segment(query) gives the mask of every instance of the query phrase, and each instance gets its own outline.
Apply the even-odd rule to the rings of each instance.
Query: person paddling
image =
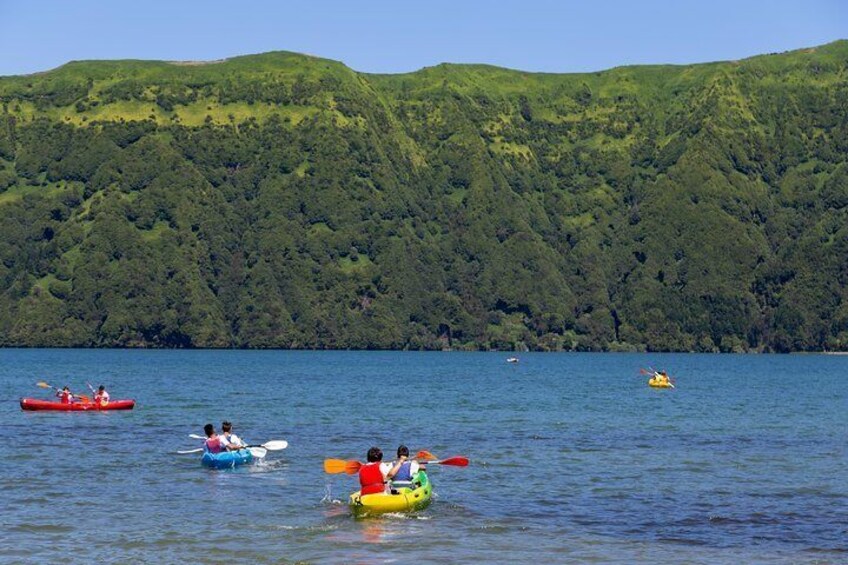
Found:
[[[61,391],[57,391],[56,396],[60,398],[60,402],[63,404],[72,404],[74,397],[70,391],[68,386],[64,386]]]
[[[222,424],[222,431],[221,438],[227,449],[236,450],[246,447],[246,444],[234,433],[232,433],[232,424],[228,421],[224,421]]]
[[[100,385],[97,391],[94,396],[93,402],[100,406],[106,406],[109,402],[110,398],[109,394],[105,389],[104,385]]]
[[[393,486],[409,486],[412,480],[412,476],[419,471],[420,466],[417,461],[409,459],[409,449],[404,445],[400,445],[397,450],[397,460],[387,474],[387,479],[391,480]]]
[[[391,463],[382,463],[383,453],[378,447],[371,447],[367,453],[367,463],[361,466],[359,470],[359,478],[361,487],[360,494],[365,495],[385,492],[385,486],[388,472],[392,469]]]
[[[223,442],[221,437],[216,434],[214,427],[211,423],[204,425],[204,431],[207,438],[204,442],[204,449],[210,453],[215,454],[220,453],[227,450],[226,444]]]

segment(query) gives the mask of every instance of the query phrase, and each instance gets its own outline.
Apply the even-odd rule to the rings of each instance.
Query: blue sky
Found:
[[[530,71],[577,72],[600,70],[620,65],[658,63],[691,63],[742,58],[753,55],[813,46],[848,37],[848,0],[707,0],[699,2],[662,0],[582,0],[398,1],[222,1],[28,0],[0,0],[0,76],[43,71],[77,59],[118,59],[211,60],[236,55],[285,49],[339,60],[361,72],[406,72],[443,62],[491,64]]]

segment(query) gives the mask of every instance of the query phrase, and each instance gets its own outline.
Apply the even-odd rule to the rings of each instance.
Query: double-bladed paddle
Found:
[[[345,473],[349,474],[353,474],[357,473],[363,464],[359,461],[353,460],[348,461],[339,459],[325,459],[324,464],[324,469],[326,473],[331,474]],[[421,451],[416,454],[416,458],[421,458],[436,459],[429,452]]]
[[[62,391],[57,387],[53,386],[43,381],[40,381],[35,384],[39,387],[46,389],[52,389],[58,392]],[[90,403],[91,401],[90,397],[83,395],[78,395],[71,392],[71,396],[78,399],[82,402],[86,403]]]
[[[259,459],[264,458],[266,455],[268,450],[261,446],[248,446],[242,449],[248,449],[255,458]],[[185,450],[180,450],[176,452],[179,454],[192,454],[204,452],[204,448],[195,448],[197,449]]]
[[[640,373],[644,375],[650,376],[653,378],[660,376],[660,373],[652,368],[648,368],[651,370],[640,368]],[[671,388],[675,388],[674,383],[675,383],[675,379],[669,376],[668,378]]]
[[[259,445],[246,445],[241,447],[242,449],[259,448],[271,451],[277,451],[285,449],[288,447],[288,442],[284,440],[272,440]],[[190,450],[185,450],[177,451],[178,454],[183,454],[198,453],[204,451],[204,448],[198,448]],[[205,439],[207,438],[193,434],[189,435],[194,439]]]
[[[361,462],[354,460],[347,461],[338,459],[325,459],[324,464],[324,471],[329,474],[336,474],[341,473],[356,474],[363,465]],[[434,464],[465,467],[470,463],[468,458],[461,456],[456,456],[441,460],[431,460],[424,462],[427,464]]]

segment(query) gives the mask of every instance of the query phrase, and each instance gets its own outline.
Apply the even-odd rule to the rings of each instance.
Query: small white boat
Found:
[[[519,358],[515,357],[509,357],[511,358],[507,358],[506,362],[509,363],[517,363],[519,362]]]

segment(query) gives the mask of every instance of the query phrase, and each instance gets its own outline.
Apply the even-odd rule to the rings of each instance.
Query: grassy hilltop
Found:
[[[337,62],[282,51],[205,63],[126,61],[73,62],[46,73],[0,78],[0,345],[213,347],[630,349],[715,351],[847,349],[848,336],[848,41],[811,49],[703,65],[623,67],[585,75],[528,73],[481,65],[441,65],[395,76],[358,73]]]

